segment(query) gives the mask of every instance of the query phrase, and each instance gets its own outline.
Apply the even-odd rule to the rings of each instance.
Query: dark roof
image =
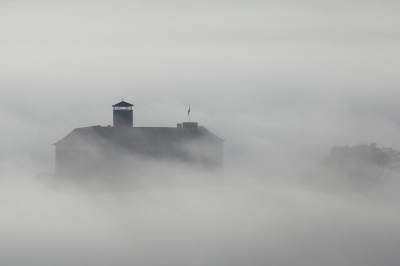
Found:
[[[132,104],[128,103],[124,101],[122,101],[112,106],[113,107],[126,107],[135,106]]]
[[[122,146],[127,148],[135,146],[170,146],[175,145],[184,141],[190,141],[194,139],[203,139],[212,142],[218,141],[220,142],[224,140],[216,136],[204,127],[199,126],[198,129],[191,138],[182,138],[182,129],[171,127],[131,127],[127,128],[115,127],[111,127],[91,126],[93,127],[76,128],[65,137],[54,144],[77,145],[85,144],[98,145],[109,145],[109,144]]]

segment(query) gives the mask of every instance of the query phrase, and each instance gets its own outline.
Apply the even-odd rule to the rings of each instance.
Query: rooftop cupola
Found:
[[[133,125],[133,105],[124,101],[122,101],[112,106],[113,108],[113,126],[116,127],[132,127]]]

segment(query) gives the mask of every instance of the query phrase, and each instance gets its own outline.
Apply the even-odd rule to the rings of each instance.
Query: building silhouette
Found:
[[[216,136],[204,127],[195,122],[186,122],[180,123],[175,127],[133,127],[133,105],[124,101],[113,105],[113,126],[96,126],[76,128],[66,136],[54,144],[56,149],[56,156],[55,175],[61,177],[85,179],[103,179],[116,180],[122,178],[135,178],[149,174],[163,176],[169,174],[185,174],[196,171],[205,172],[216,180],[222,180],[223,172],[223,144],[224,140]]]

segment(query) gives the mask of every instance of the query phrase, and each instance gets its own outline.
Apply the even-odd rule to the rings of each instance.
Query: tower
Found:
[[[122,101],[112,106],[113,108],[113,126],[116,127],[133,127],[133,105],[124,101]]]

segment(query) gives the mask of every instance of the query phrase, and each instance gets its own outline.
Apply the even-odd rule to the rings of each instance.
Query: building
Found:
[[[148,176],[161,176],[181,174],[185,175],[191,172],[204,171],[213,178],[222,180],[223,172],[223,140],[213,134],[204,127],[195,122],[183,122],[174,127],[133,127],[133,104],[122,101],[113,106],[113,126],[96,126],[76,128],[65,137],[54,144],[56,148],[56,156],[55,175],[59,177],[86,179],[116,180],[121,178],[132,179]]]

